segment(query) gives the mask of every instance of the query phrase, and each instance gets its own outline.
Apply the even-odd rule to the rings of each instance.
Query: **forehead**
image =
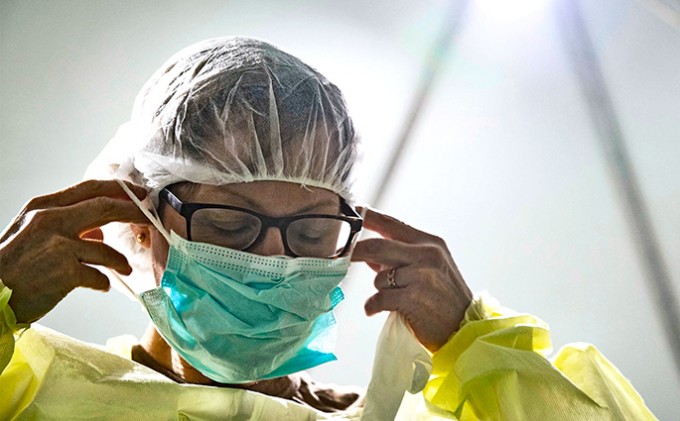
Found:
[[[293,214],[301,212],[338,212],[340,204],[340,196],[332,191],[321,188],[306,186],[296,183],[280,181],[257,181],[245,183],[237,183],[219,186],[202,184],[181,183],[171,188],[182,200],[188,202],[226,204],[250,209],[273,216],[280,216]]]

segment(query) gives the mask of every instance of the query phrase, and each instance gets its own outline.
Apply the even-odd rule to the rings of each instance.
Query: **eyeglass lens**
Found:
[[[206,208],[197,210],[191,218],[191,240],[199,242],[203,242],[241,250],[249,248],[256,240],[260,234],[262,227],[261,219],[251,214],[237,210]],[[299,256],[328,258],[337,256],[348,243],[352,228],[348,222],[331,218],[307,217],[290,222],[284,234],[290,250],[295,254]]]

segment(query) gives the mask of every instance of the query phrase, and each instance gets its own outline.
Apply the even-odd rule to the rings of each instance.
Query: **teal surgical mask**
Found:
[[[335,345],[335,320],[332,310],[344,297],[339,285],[348,272],[350,257],[331,259],[309,258],[292,258],[284,256],[263,256],[209,244],[187,241],[174,233],[168,234],[158,220],[139,203],[140,207],[168,240],[170,246],[166,267],[159,286],[136,295],[148,312],[158,331],[180,356],[207,377],[219,382],[238,384],[282,376],[313,367],[335,359],[333,352]]]
[[[168,261],[159,287],[141,294],[140,298],[156,327],[167,342],[188,362],[207,377],[222,383],[243,383],[286,375],[334,360],[333,350],[335,345],[335,319],[331,311],[344,297],[338,285],[345,276],[350,263],[347,258],[334,259],[267,257],[207,244],[190,242],[172,233]]]

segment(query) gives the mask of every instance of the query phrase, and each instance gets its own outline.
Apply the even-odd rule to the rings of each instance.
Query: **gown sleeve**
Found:
[[[564,346],[551,361],[546,358],[552,348],[547,324],[536,317],[503,308],[490,298],[482,296],[475,299],[467,311],[459,331],[453,335],[445,345],[433,355],[433,372],[423,392],[431,411],[445,418],[465,420],[656,420],[629,381],[592,345],[579,343]]]
[[[9,304],[12,291],[0,281],[0,419],[12,419],[19,409],[27,405],[36,389],[39,382],[30,366],[19,353],[15,353],[15,341],[30,325],[17,323],[15,315]]]
[[[9,300],[11,296],[11,290],[3,284],[0,279],[0,373],[2,373],[13,355],[15,342],[14,333],[17,327],[16,318],[12,310],[9,305]]]

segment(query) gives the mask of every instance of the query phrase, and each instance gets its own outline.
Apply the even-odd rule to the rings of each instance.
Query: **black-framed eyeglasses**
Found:
[[[197,203],[183,202],[165,187],[158,195],[185,219],[187,240],[213,244],[239,250],[247,250],[259,242],[268,228],[277,227],[281,234],[286,255],[297,257],[310,257],[333,258],[342,256],[348,252],[355,236],[361,230],[363,221],[356,211],[342,200],[340,210],[344,215],[306,214],[282,217],[274,217],[243,208],[221,204]]]

